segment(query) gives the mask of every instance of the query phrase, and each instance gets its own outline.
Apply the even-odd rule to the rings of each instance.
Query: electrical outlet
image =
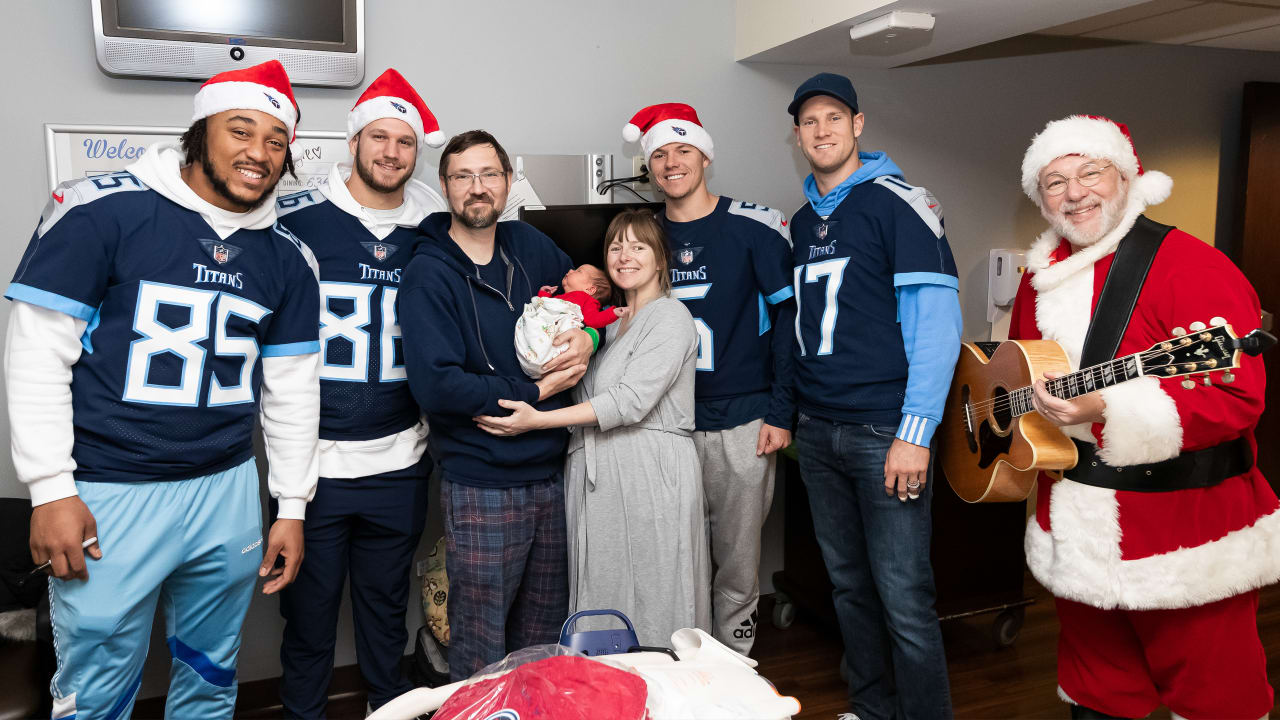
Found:
[[[587,154],[586,158],[587,166],[587,203],[592,204],[606,204],[612,202],[612,191],[607,191],[603,196],[595,190],[599,183],[612,178],[613,155],[609,154]]]
[[[630,175],[632,177],[641,175],[646,166],[645,157],[642,155],[631,156],[631,170]]]

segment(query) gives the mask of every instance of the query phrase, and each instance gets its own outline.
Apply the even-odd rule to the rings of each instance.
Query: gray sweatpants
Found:
[[[755,450],[763,419],[758,419],[727,430],[694,432],[693,436],[702,467],[702,479],[708,512],[712,566],[712,634],[719,641],[744,655],[752,648],[756,630],[762,526],[772,502],[776,455],[756,457]]]

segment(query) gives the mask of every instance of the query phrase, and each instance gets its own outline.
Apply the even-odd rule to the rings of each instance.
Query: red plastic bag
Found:
[[[647,690],[646,682],[636,674],[582,656],[560,655],[521,664],[505,674],[485,679],[461,688],[450,697],[433,716],[433,720],[598,720],[605,718],[620,720],[644,720],[647,716],[646,708]]]

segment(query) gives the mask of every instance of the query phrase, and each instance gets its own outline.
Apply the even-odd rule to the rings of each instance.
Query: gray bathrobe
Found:
[[[661,296],[638,310],[625,334],[618,336],[619,321],[609,326],[606,345],[575,390],[576,400],[591,402],[599,426],[575,429],[569,446],[565,485],[569,548],[570,611],[611,608],[624,612],[633,622],[642,645],[669,646],[671,633],[686,626],[710,630],[711,613],[709,548],[705,524],[705,507],[698,457],[693,443],[695,362],[698,342],[692,316],[679,300]],[[578,631],[616,626],[617,620],[578,622]]]

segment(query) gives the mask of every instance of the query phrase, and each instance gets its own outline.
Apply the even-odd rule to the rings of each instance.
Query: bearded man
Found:
[[[1054,594],[1061,628],[1058,663],[1059,693],[1071,706],[1071,718],[1143,718],[1163,703],[1178,717],[1258,718],[1267,714],[1274,700],[1256,627],[1257,589],[1280,577],[1280,502],[1252,461],[1257,448],[1253,433],[1263,408],[1264,371],[1260,359],[1246,356],[1233,374],[1193,380],[1147,375],[1068,401],[1050,395],[1043,380],[1036,382],[1035,409],[1076,441],[1080,461],[1060,479],[1041,473],[1034,517],[1029,520],[1024,544],[1031,573]],[[1142,211],[1168,198],[1173,182],[1166,174],[1143,170],[1125,126],[1101,117],[1073,116],[1049,123],[1033,140],[1022,163],[1022,187],[1052,226],[1033,243],[1013,311],[1010,337],[1059,341],[1074,368],[1133,354],[1169,337],[1227,322],[1240,336],[1260,326],[1258,297],[1239,270],[1221,253],[1187,233],[1149,221]],[[1111,294],[1138,287],[1134,303],[1099,303],[1105,285]],[[1112,326],[1119,347],[1102,347],[1096,339]]]

